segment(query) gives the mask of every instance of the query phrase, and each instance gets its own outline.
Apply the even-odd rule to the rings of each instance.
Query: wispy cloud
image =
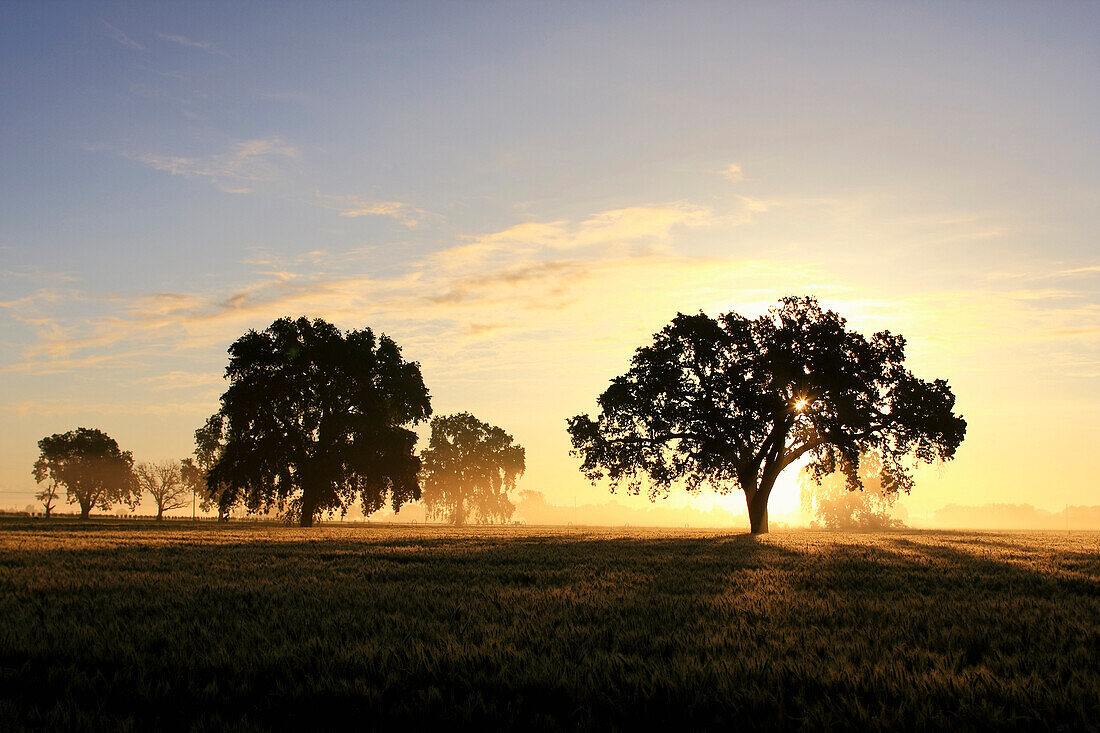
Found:
[[[131,38],[120,29],[107,22],[106,20],[101,20],[103,26],[107,35],[113,40],[120,45],[135,50],[144,50],[144,46]]]
[[[494,233],[468,237],[468,243],[445,249],[436,258],[447,267],[464,267],[480,263],[493,255],[506,254],[530,254],[542,250],[579,250],[587,248],[612,247],[628,248],[643,245],[667,244],[674,228],[684,226],[702,226],[715,220],[710,209],[683,203],[660,205],[628,207],[600,212],[576,223],[564,220],[545,222],[525,222]]]
[[[875,295],[865,287],[849,287],[824,263],[805,257],[805,252],[730,252],[705,256],[689,254],[680,235],[688,228],[729,224],[729,214],[681,203],[613,209],[574,219],[531,221],[463,239],[386,277],[367,271],[363,253],[312,251],[287,259],[260,250],[250,261],[253,273],[235,286],[216,290],[155,293],[103,302],[98,316],[76,320],[40,320],[37,341],[11,369],[60,372],[91,368],[121,368],[138,360],[174,364],[161,375],[142,382],[152,389],[196,390],[213,385],[175,365],[175,360],[223,347],[249,328],[261,328],[285,314],[323,317],[346,328],[368,324],[395,334],[435,373],[459,380],[478,373],[505,376],[509,368],[550,369],[591,362],[595,354],[625,353],[679,310],[717,312],[734,309],[753,316],[786,294],[816,294],[863,330],[898,329],[912,337],[915,352],[968,355],[1029,344],[1074,353],[1084,366],[1095,363],[1100,336],[1100,311],[1083,292],[1067,287],[1004,288],[997,285],[937,293]],[[349,197],[331,197],[326,206],[349,205]]]
[[[147,385],[157,391],[162,391],[180,389],[191,389],[197,387],[209,387],[223,384],[224,380],[221,374],[205,372],[201,373],[194,373],[179,371],[172,371],[137,380],[138,384]]]
[[[317,192],[315,196],[317,206],[337,212],[339,216],[351,218],[378,216],[390,217],[410,228],[416,228],[427,212],[410,204],[396,201],[374,201],[358,195],[327,195]]]
[[[277,137],[238,141],[225,152],[212,155],[195,157],[167,155],[155,153],[123,153],[125,157],[143,164],[153,169],[188,178],[208,180],[225,192],[241,194],[253,192],[252,184],[272,181],[281,177],[278,161],[298,158],[299,152],[293,145]]]
[[[51,417],[62,415],[94,414],[99,415],[118,415],[135,414],[165,416],[180,415],[189,416],[209,409],[208,403],[204,401],[166,403],[162,402],[136,403],[104,402],[92,403],[69,399],[37,399],[0,404],[0,412],[12,413],[20,417],[25,417],[29,415]]]
[[[721,170],[720,174],[729,181],[734,182],[739,182],[745,179],[744,177],[742,169],[740,165],[736,163],[731,163]]]
[[[229,56],[228,54],[210,42],[194,40],[182,35],[168,34],[157,32],[156,36],[160,39],[180,46],[197,49],[213,55]]]
[[[1100,264],[1091,265],[1060,270],[1057,275],[1065,276],[1100,273]]]

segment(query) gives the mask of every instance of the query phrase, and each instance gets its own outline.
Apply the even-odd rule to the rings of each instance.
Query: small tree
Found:
[[[421,455],[422,467],[422,498],[429,516],[435,518],[444,517],[454,525],[463,525],[471,516],[482,522],[504,522],[513,515],[514,507],[507,495],[515,488],[517,479],[525,471],[525,449],[512,441],[513,437],[500,428],[480,421],[467,412],[432,419],[429,447]]]
[[[204,512],[217,511],[219,521],[223,522],[228,521],[230,512],[240,499],[231,498],[222,484],[210,484],[209,478],[212,468],[216,465],[224,450],[222,439],[224,423],[219,413],[207,420],[204,425],[195,431],[196,447],[194,453],[194,459],[188,458],[181,461],[181,478],[192,493],[194,499],[198,500],[199,509]]]
[[[568,421],[575,455],[583,457],[581,469],[593,482],[607,475],[614,488],[625,480],[629,492],[637,494],[648,479],[650,499],[667,494],[673,482],[680,482],[692,493],[707,485],[721,492],[736,488],[744,490],[752,533],[768,532],[767,504],[777,477],[787,467],[805,456],[815,481],[839,470],[851,488],[861,488],[860,456],[878,455],[882,486],[886,492],[909,491],[913,482],[906,462],[952,459],[965,434],[966,422],[953,412],[955,398],[945,380],[922,381],[904,367],[904,338],[884,330],[870,338],[846,329],[845,318],[821,308],[814,298],[787,297],[765,315],[753,320],[732,312],[717,317],[678,314],[654,339],[654,344],[637,349],[629,372],[615,379],[598,400],[601,410],[597,420],[581,414]]]
[[[116,441],[100,430],[81,427],[63,434],[55,434],[39,440],[40,456],[34,465],[33,474],[37,482],[50,481],[65,487],[67,503],[79,503],[82,519],[87,519],[92,508],[108,511],[116,504],[127,505],[131,510],[140,503],[140,493],[132,470],[133,460],[130,451],[121,451]]]
[[[142,462],[136,466],[135,473],[140,490],[147,492],[153,497],[157,507],[156,521],[163,520],[163,512],[184,507],[187,503],[189,492],[188,486],[182,480],[180,461],[164,461],[159,463]]]
[[[857,530],[870,531],[904,527],[903,522],[890,516],[890,511],[898,497],[898,493],[885,491],[881,484],[881,462],[876,455],[862,457],[859,469],[863,489],[854,489],[849,486],[845,476],[835,473],[816,480],[810,471],[804,470],[800,473],[801,501],[804,512],[812,517],[811,527],[835,530]]]
[[[399,347],[387,336],[376,337],[370,329],[343,332],[322,320],[283,318],[261,332],[250,331],[231,345],[226,375],[231,384],[221,398],[222,406],[204,428],[211,442],[213,464],[207,474],[208,490],[217,497],[223,511],[240,500],[250,512],[267,511],[274,507],[300,519],[302,527],[312,526],[315,517],[325,511],[344,511],[359,498],[365,515],[377,510],[389,499],[396,512],[404,502],[419,499],[419,459],[412,453],[418,436],[407,427],[427,419],[431,413],[429,396],[417,363],[403,361]]]
[[[35,494],[35,498],[43,504],[46,519],[50,518],[54,505],[59,496],[59,490],[57,481],[53,480],[48,480],[44,474],[42,479],[38,479],[38,475],[36,472],[35,476],[39,483],[45,482],[45,486]]]

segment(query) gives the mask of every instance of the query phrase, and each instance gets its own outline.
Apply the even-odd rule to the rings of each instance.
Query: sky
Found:
[[[565,418],[595,409],[598,394],[677,312],[760,314],[785,294],[813,294],[866,335],[886,327],[909,340],[908,362],[919,377],[948,379],[969,429],[955,461],[922,469],[904,507],[918,519],[951,504],[1026,503],[1051,511],[1100,502],[1094,465],[1100,380],[1100,5],[1083,3],[116,3],[4,2],[0,12],[0,507],[32,504],[38,438],[82,426],[102,428],[140,461],[185,457],[193,450],[193,432],[218,406],[230,342],[283,316],[322,317],[345,329],[369,327],[390,335],[421,368],[437,415],[464,410],[507,429],[527,450],[527,472],[519,485],[561,505],[609,501],[608,487],[589,485],[570,454]],[[673,492],[666,505],[743,511],[743,496]],[[774,516],[798,510],[797,477],[789,468],[771,501]],[[614,497],[624,505],[648,507],[647,497]]]

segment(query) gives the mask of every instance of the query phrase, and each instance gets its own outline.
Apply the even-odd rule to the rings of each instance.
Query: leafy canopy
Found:
[[[100,430],[80,427],[75,430],[46,437],[37,442],[41,453],[31,472],[38,483],[46,481],[65,487],[67,503],[80,505],[82,517],[87,517],[93,507],[106,512],[119,503],[134,509],[140,502],[140,491],[132,470],[134,460],[130,451],[121,451],[116,441]]]
[[[432,419],[429,447],[422,454],[423,499],[430,517],[446,517],[451,523],[462,524],[473,517],[482,522],[501,522],[510,518],[515,509],[507,494],[515,488],[517,478],[525,471],[525,448],[513,442],[513,437],[502,429],[479,420],[466,412]]]
[[[403,361],[399,347],[386,335],[377,338],[369,328],[344,333],[323,320],[283,318],[261,332],[250,331],[231,345],[226,375],[231,384],[221,398],[222,407],[199,432],[199,463],[211,462],[207,477],[208,490],[226,508],[242,500],[249,511],[268,511],[274,506],[300,518],[304,527],[310,525],[315,515],[325,511],[344,511],[359,498],[366,514],[381,508],[389,496],[396,511],[404,502],[419,498],[418,473],[421,462],[412,454],[417,435],[406,427],[427,419],[431,412],[429,397],[417,363]]]
[[[751,517],[763,510],[762,531],[766,531],[766,502],[776,477],[785,467],[807,455],[813,479],[840,471],[850,489],[861,488],[860,456],[875,455],[885,492],[910,491],[912,480],[907,458],[926,462],[951,459],[965,434],[965,420],[952,412],[955,399],[945,380],[921,381],[904,366],[905,338],[883,330],[869,338],[847,329],[845,318],[822,308],[814,298],[787,297],[760,318],[751,319],[732,312],[717,316],[678,314],[648,345],[636,350],[629,372],[616,378],[599,398],[600,414],[596,420],[581,414],[568,421],[574,453],[582,457],[582,470],[592,481],[608,476],[613,488],[625,482],[628,492],[639,493],[646,484],[651,498],[667,494],[673,482],[682,482],[692,493],[707,485],[723,492],[737,487],[745,491]]]

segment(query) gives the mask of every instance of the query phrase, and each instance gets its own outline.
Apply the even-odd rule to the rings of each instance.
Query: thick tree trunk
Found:
[[[163,520],[163,510],[159,505],[158,507],[158,512],[156,518],[157,522]]]
[[[463,526],[466,520],[465,505],[465,501],[460,499],[457,504],[456,508],[454,512],[452,521],[455,526]]]
[[[314,526],[314,518],[317,509],[319,493],[316,482],[312,477],[313,473],[307,471],[302,478],[302,489],[300,527],[306,528]]]
[[[750,530],[752,534],[764,534],[769,532],[768,513],[768,502],[774,483],[774,478],[764,477],[754,493],[750,495],[746,493],[747,506],[750,522]]]
[[[90,516],[91,504],[80,503],[81,513],[80,518],[83,520],[87,520]]]
[[[750,522],[750,530],[752,534],[763,534],[768,533],[769,529],[768,524],[768,514],[766,501],[761,502],[749,502],[748,507]]]

